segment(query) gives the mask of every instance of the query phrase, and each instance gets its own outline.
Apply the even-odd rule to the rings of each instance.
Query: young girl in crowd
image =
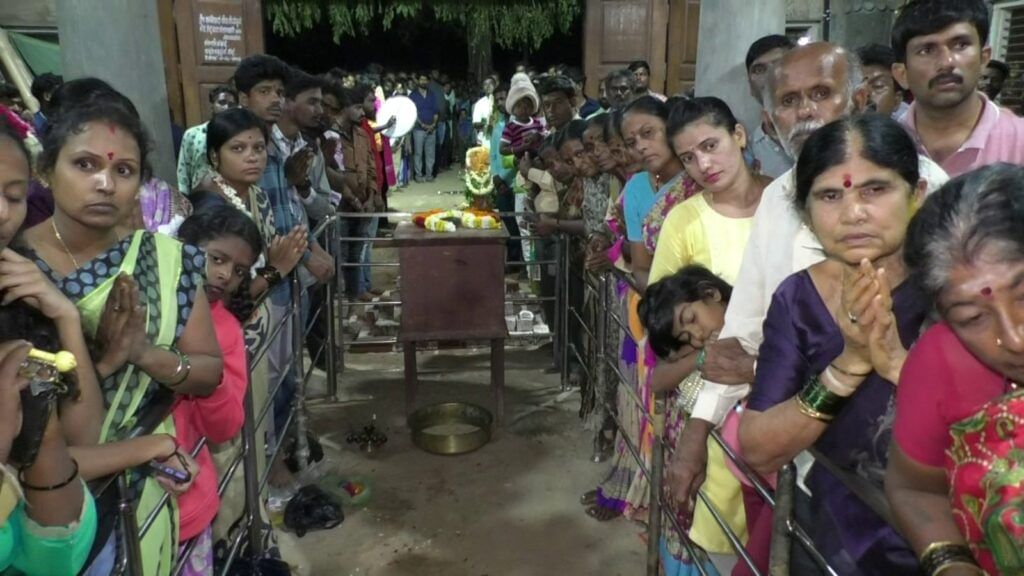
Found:
[[[241,429],[244,419],[243,399],[247,386],[247,357],[240,320],[245,320],[249,306],[242,306],[237,317],[230,308],[240,302],[233,297],[245,289],[263,245],[259,230],[251,218],[233,207],[221,204],[209,206],[195,213],[183,223],[179,230],[181,240],[204,250],[207,258],[204,288],[210,303],[211,316],[221,351],[224,368],[220,385],[210,397],[180,397],[173,413],[178,444],[191,453],[202,436],[208,443],[219,444],[231,440]],[[213,571],[212,522],[219,509],[218,474],[208,448],[204,446],[197,455],[198,474],[191,488],[179,497],[179,540],[184,548],[190,540],[194,541],[182,575],[210,575]]]
[[[197,211],[226,206],[232,206],[250,219],[260,236],[262,249],[257,255],[256,276],[247,280],[241,290],[235,292],[236,303],[229,307],[237,310],[236,304],[246,307],[256,299],[260,303],[242,320],[246,348],[259,360],[252,368],[252,398],[257,410],[264,406],[272,389],[268,381],[268,355],[259,353],[267,347],[273,328],[270,324],[270,298],[260,298],[295,269],[307,246],[306,226],[297,225],[287,234],[278,234],[275,225],[274,213],[266,192],[258,185],[267,165],[269,135],[266,123],[248,109],[236,108],[216,114],[207,125],[206,152],[208,162],[213,169],[212,177],[202,184],[203,190],[193,192],[192,199]],[[242,514],[243,477],[235,474],[226,491],[214,531],[217,540],[229,537],[228,529]],[[232,461],[240,445],[236,442],[231,445],[213,446],[214,459],[225,466]],[[273,425],[272,418],[264,418],[256,431],[257,438],[266,438]],[[257,457],[263,470],[263,451],[259,451]],[[284,465],[277,464],[277,470],[284,470]]]
[[[102,406],[82,332],[80,318],[74,306],[44,278],[34,264],[7,247],[24,220],[31,159],[24,142],[25,135],[0,116],[0,280],[0,573],[9,569],[32,576],[71,576],[77,574],[85,563],[96,534],[97,518],[94,499],[79,477],[79,466],[69,453],[67,442],[94,443]],[[36,396],[31,406],[23,406],[22,399],[31,380],[22,368],[32,345],[49,352],[68,349],[79,359],[77,371],[57,376],[70,390],[44,403]],[[84,397],[79,385],[86,387]]]
[[[693,263],[655,282],[648,287],[639,306],[639,315],[648,335],[647,342],[658,359],[671,362],[679,356],[699,352],[724,325],[725,312],[732,290],[731,286],[702,265]],[[665,421],[665,446],[673,447],[687,413],[691,411],[702,382],[699,371],[693,369],[668,397]],[[667,524],[660,545],[662,561],[666,576],[681,576],[698,573],[671,524]],[[689,537],[699,546],[709,537],[721,531],[703,504],[698,504]],[[734,494],[726,494],[723,502],[720,486],[705,484],[715,508],[728,519],[731,509],[735,511],[737,503],[728,501]],[[709,561],[704,567],[709,573],[718,574]]]
[[[673,149],[691,180],[702,190],[675,206],[663,221],[650,273],[651,282],[656,282],[688,265],[699,263],[730,284],[736,281],[756,210],[763,190],[769,182],[748,167],[742,154],[747,142],[745,130],[722,99],[703,96],[672,107],[667,126],[667,134]],[[739,483],[727,468],[725,455],[717,443],[702,436],[691,445],[681,441],[668,467],[670,476],[677,470],[696,465],[706,468],[705,490],[714,501],[719,511],[735,532],[743,534],[746,524],[754,525],[760,514],[747,521]],[[678,383],[691,376],[698,365],[698,355],[695,350],[672,361],[660,361],[651,378],[654,391],[678,391]],[[731,545],[722,533],[715,528],[705,529],[700,516],[707,512],[700,507],[690,538],[711,553],[732,554]],[[680,439],[689,437],[683,429],[684,413],[673,424]],[[764,549],[753,555],[765,571],[768,549]],[[755,541],[767,545],[769,533]],[[760,501],[755,493],[751,493],[751,501]],[[768,528],[769,522],[756,525]],[[696,395],[695,390],[683,394]]]

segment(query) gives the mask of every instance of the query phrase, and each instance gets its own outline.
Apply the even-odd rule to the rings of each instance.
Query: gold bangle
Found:
[[[947,541],[938,541],[928,545],[920,557],[920,564],[923,572],[929,576],[935,576],[940,574],[952,565],[969,566],[977,567],[977,563],[969,548],[966,544]]]
[[[801,413],[809,417],[826,423],[831,422],[835,417],[812,409],[798,396],[795,397],[799,409]]]
[[[955,546],[959,544],[954,542],[948,541],[936,541],[928,545],[925,549],[919,556],[919,560],[923,559],[933,552],[937,549],[947,546]]]

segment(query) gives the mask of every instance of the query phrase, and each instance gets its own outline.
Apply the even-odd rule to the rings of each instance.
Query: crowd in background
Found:
[[[489,147],[496,201],[509,228],[540,239],[508,243],[509,259],[557,260],[558,238],[569,240],[569,303],[588,324],[604,311],[582,285],[615,266],[634,279],[605,284],[629,331],[599,346],[619,352],[611,363],[568,367],[583,396],[581,414],[594,434],[594,456],[609,465],[604,480],[581,498],[587,514],[599,521],[646,518],[648,481],[626,446],[635,445],[650,463],[654,425],[645,417],[659,392],[670,395],[664,442],[673,449],[666,478],[678,516],[702,556],[693,559],[671,529],[659,544],[665,574],[747,572],[696,491],[700,489],[765,573],[773,512],[709,437],[714,428],[770,484],[780,467],[795,460],[801,473],[795,514],[830,565],[840,574],[999,574],[1023,571],[1021,457],[1024,362],[1024,121],[993,101],[1007,70],[990,60],[988,10],[983,0],[911,0],[895,20],[891,46],[844,47],[822,42],[798,46],[779,34],[752,43],[744,63],[752,96],[763,106],[762,123],[743,126],[722,97],[658,94],[650,88],[650,66],[639,61],[602,79],[599,97],[588,97],[580,70],[559,65],[457,88],[436,72],[399,76],[374,67],[359,75],[338,70],[314,76],[263,53],[241,60],[229,85],[210,91],[211,119],[181,134],[176,183],[153,178],[147,159],[150,144],[133,102],[100,79],[38,77],[39,114],[25,116],[8,95],[0,112],[0,420],[0,566],[31,574],[110,574],[121,554],[116,499],[94,497],[88,482],[123,473],[137,500],[139,523],[156,514],[142,541],[144,574],[170,574],[180,549],[190,546],[183,574],[210,574],[241,509],[216,489],[244,419],[243,397],[272,406],[256,437],[272,445],[286,436],[297,376],[291,369],[293,321],[324,338],[309,311],[322,302],[338,258],[355,265],[371,262],[370,242],[352,242],[332,256],[310,231],[335,212],[380,214],[392,192],[409,178],[428,181],[473,145]],[[374,120],[387,95],[410,95],[419,116],[410,137],[392,140]],[[365,266],[347,266],[343,285],[350,299],[370,300],[378,291]],[[271,500],[289,498],[298,484],[280,458],[270,464]],[[895,526],[858,497],[857,484],[885,490]],[[374,238],[382,222],[367,217],[340,219],[344,237]],[[818,574],[810,556],[794,547],[791,574]],[[554,296],[556,269],[537,265],[541,295]],[[568,340],[589,358],[584,329],[570,323]],[[299,278],[301,313],[291,314],[293,270]],[[78,364],[63,364],[37,351],[70,351]],[[245,350],[269,349],[250,374]]]

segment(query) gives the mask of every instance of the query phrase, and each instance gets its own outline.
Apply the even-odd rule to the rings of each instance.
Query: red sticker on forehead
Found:
[[[114,156],[114,153],[112,152],[108,152],[107,155],[108,160],[112,160]]]
[[[984,287],[981,291],[981,295],[988,297],[992,295],[992,289],[989,287]]]
[[[852,187],[852,178],[850,174],[844,174],[843,177],[843,187],[848,188]]]

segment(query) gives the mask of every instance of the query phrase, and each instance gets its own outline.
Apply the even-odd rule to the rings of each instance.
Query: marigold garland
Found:
[[[455,232],[457,227],[453,220],[459,222],[462,227],[472,229],[497,229],[501,228],[499,214],[489,211],[471,209],[461,210],[435,210],[417,213],[413,215],[413,221],[416,225],[435,232]]]

